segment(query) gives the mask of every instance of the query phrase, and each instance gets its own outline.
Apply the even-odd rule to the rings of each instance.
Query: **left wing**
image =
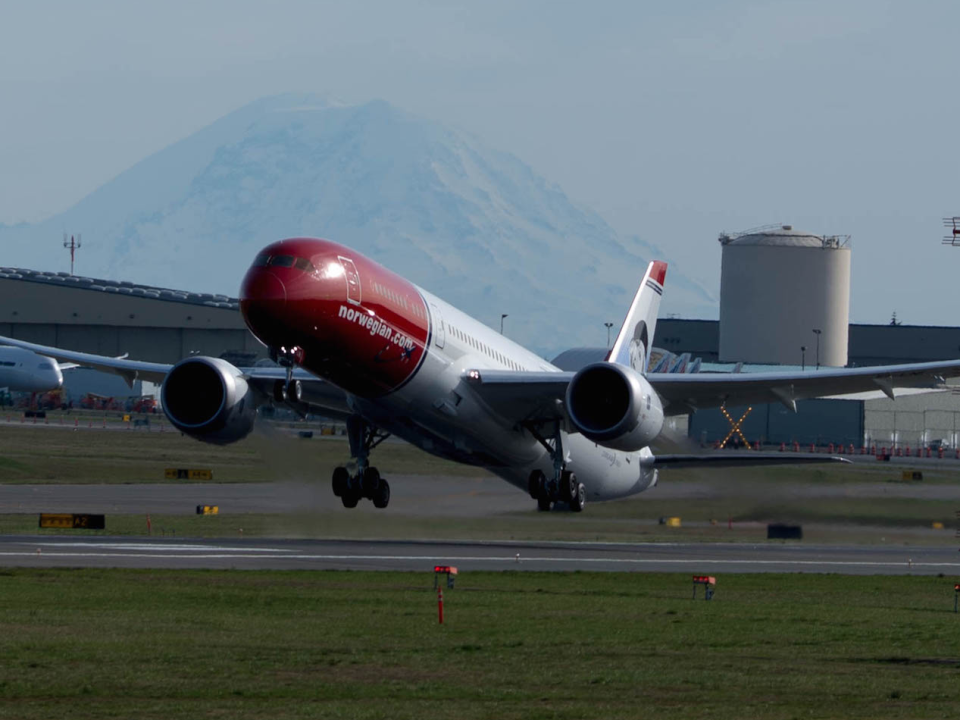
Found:
[[[138,379],[161,384],[174,365],[131,360],[126,357],[108,357],[45,346],[0,336],[0,344],[24,348],[65,363],[91,368],[104,372],[120,375],[130,386]],[[294,371],[293,378],[300,381],[303,391],[300,401],[331,417],[345,417],[350,414],[345,393],[340,389],[299,368]],[[286,369],[279,367],[250,367],[239,368],[245,379],[267,397],[271,397],[274,384],[286,378]]]

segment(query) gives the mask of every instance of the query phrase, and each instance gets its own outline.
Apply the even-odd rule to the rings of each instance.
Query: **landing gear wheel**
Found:
[[[287,398],[287,388],[285,382],[282,380],[275,380],[273,388],[273,398],[275,402],[281,404],[286,402]]]
[[[342,503],[345,508],[356,508],[360,498],[359,494],[355,491],[349,489],[341,495],[341,499]]]
[[[584,485],[582,483],[578,483],[573,497],[570,503],[570,510],[574,512],[582,512],[586,502],[586,494]]]
[[[386,480],[380,479],[379,483],[373,494],[372,499],[374,506],[379,509],[387,508],[390,498],[390,486]]]
[[[381,482],[379,471],[374,467],[368,467],[364,469],[360,479],[360,485],[363,496],[372,499],[377,489]]]
[[[573,472],[563,471],[561,474],[559,491],[560,497],[564,502],[572,503],[577,492],[578,484],[576,476]]]
[[[332,482],[332,487],[334,495],[341,498],[348,490],[350,481],[349,473],[345,467],[339,466],[333,471]]]
[[[535,470],[531,472],[528,481],[528,492],[533,499],[537,499],[544,493],[546,482],[545,474],[539,470]]]
[[[537,507],[538,511],[542,512],[546,512],[550,511],[551,507],[551,501],[548,495],[545,492],[537,498]]]

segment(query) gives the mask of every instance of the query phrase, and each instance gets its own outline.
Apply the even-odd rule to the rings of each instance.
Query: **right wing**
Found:
[[[130,386],[138,379],[161,384],[174,365],[132,360],[125,357],[110,357],[60,349],[0,336],[0,344],[23,348],[63,362],[121,376]],[[345,417],[350,415],[346,395],[342,390],[302,369],[298,368],[294,371],[293,378],[300,381],[303,392],[301,400],[319,413],[332,417]],[[286,369],[279,367],[249,367],[239,368],[247,382],[267,397],[272,397],[274,383],[286,379]]]

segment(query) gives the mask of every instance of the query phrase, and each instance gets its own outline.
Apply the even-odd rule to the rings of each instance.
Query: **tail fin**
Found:
[[[642,374],[646,374],[651,345],[654,335],[667,267],[666,262],[654,261],[649,265],[615,342],[608,356],[608,361],[630,367]]]

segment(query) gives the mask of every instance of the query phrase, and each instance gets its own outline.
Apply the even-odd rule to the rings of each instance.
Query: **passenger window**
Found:
[[[289,267],[293,266],[295,260],[293,256],[285,255],[278,255],[280,256],[275,256],[270,260],[270,266]]]

